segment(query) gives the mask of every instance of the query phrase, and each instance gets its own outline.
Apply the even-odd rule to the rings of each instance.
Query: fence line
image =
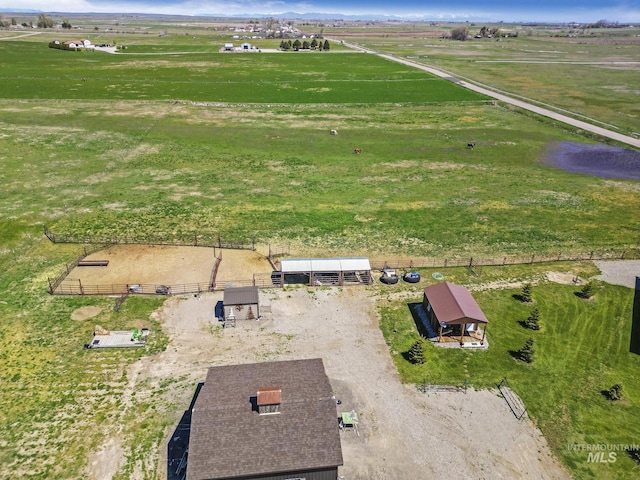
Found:
[[[386,268],[408,269],[417,268],[438,268],[461,267],[496,266],[518,265],[572,261],[607,260],[640,259],[640,250],[632,248],[625,250],[592,251],[579,253],[571,252],[563,252],[555,254],[510,255],[495,257],[475,257],[477,256],[458,258],[420,258],[416,259],[404,258],[370,262],[372,269],[379,270]]]
[[[60,285],[66,278],[73,269],[78,266],[79,262],[89,255],[103,249],[106,246],[102,245],[97,245],[92,248],[87,249],[87,247],[83,247],[83,252],[75,259],[69,264],[65,264],[65,268],[58,276],[53,279],[49,278],[48,280],[49,286],[49,293],[53,294],[53,293]]]
[[[82,284],[79,280],[63,282],[54,291],[50,291],[51,294],[60,295],[114,295],[123,296],[136,294],[137,295],[178,295],[214,291],[208,282],[169,285],[149,284],[118,284],[86,285]]]
[[[520,420],[527,415],[527,409],[519,397],[511,388],[505,376],[497,385],[499,390],[506,402],[512,412],[517,419]]]
[[[255,239],[249,243],[245,243],[240,241],[228,240],[224,240],[218,234],[206,233],[196,233],[186,236],[139,236],[120,235],[108,236],[89,236],[74,234],[58,234],[54,233],[44,224],[44,234],[53,243],[68,243],[94,245],[98,244],[103,246],[107,245],[126,244],[162,245],[173,246],[197,246],[219,248],[249,250],[255,250]]]

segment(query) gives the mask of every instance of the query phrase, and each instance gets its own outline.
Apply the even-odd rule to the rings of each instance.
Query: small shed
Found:
[[[234,318],[236,320],[253,320],[260,317],[259,304],[259,289],[256,287],[234,287],[225,289],[224,294],[223,301],[224,319]]]
[[[346,257],[344,258],[291,258],[281,259],[281,272],[274,272],[280,274],[280,284],[303,284],[319,286],[328,285],[369,284],[373,282],[370,263],[367,257]]]
[[[452,338],[459,337],[460,346],[464,346],[467,340],[471,343],[480,339],[480,346],[484,346],[486,329],[488,320],[468,290],[459,285],[447,281],[424,288],[423,307],[433,328],[438,334],[438,342],[448,341]],[[481,331],[480,324],[483,327]]]

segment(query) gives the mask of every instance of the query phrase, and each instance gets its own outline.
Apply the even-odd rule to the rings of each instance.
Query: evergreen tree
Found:
[[[527,283],[528,284],[523,285],[522,290],[520,296],[521,301],[525,303],[528,303],[532,301],[532,288],[531,284]]]
[[[529,329],[534,330],[539,330],[539,310],[536,308],[531,311],[531,313],[528,318],[524,321],[524,326]]]
[[[329,51],[330,49],[329,41],[327,40],[325,40],[322,49],[325,51]]]
[[[593,282],[589,281],[578,293],[578,296],[582,298],[587,299],[591,298],[594,294],[594,286]]]
[[[529,338],[520,350],[518,350],[518,355],[519,359],[527,363],[531,363],[533,361],[533,357],[535,352],[534,346],[534,342],[533,338]]]
[[[410,361],[415,364],[425,364],[425,347],[424,340],[420,339],[414,342],[409,351],[408,354]]]

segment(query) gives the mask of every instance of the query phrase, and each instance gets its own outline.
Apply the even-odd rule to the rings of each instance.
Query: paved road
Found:
[[[343,45],[358,51],[377,55],[383,58],[422,70],[453,82],[469,89],[506,103],[522,108],[567,124],[634,147],[640,148],[640,140],[620,133],[569,117],[560,113],[522,101],[506,95],[498,93],[478,85],[467,82],[454,78],[450,74],[429,66],[424,65],[410,60],[376,52],[356,45],[344,42]]]

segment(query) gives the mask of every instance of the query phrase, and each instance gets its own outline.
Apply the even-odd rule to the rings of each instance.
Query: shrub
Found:
[[[607,390],[606,391],[606,395],[608,399],[612,401],[616,401],[622,399],[622,385],[618,383],[614,385]]]

